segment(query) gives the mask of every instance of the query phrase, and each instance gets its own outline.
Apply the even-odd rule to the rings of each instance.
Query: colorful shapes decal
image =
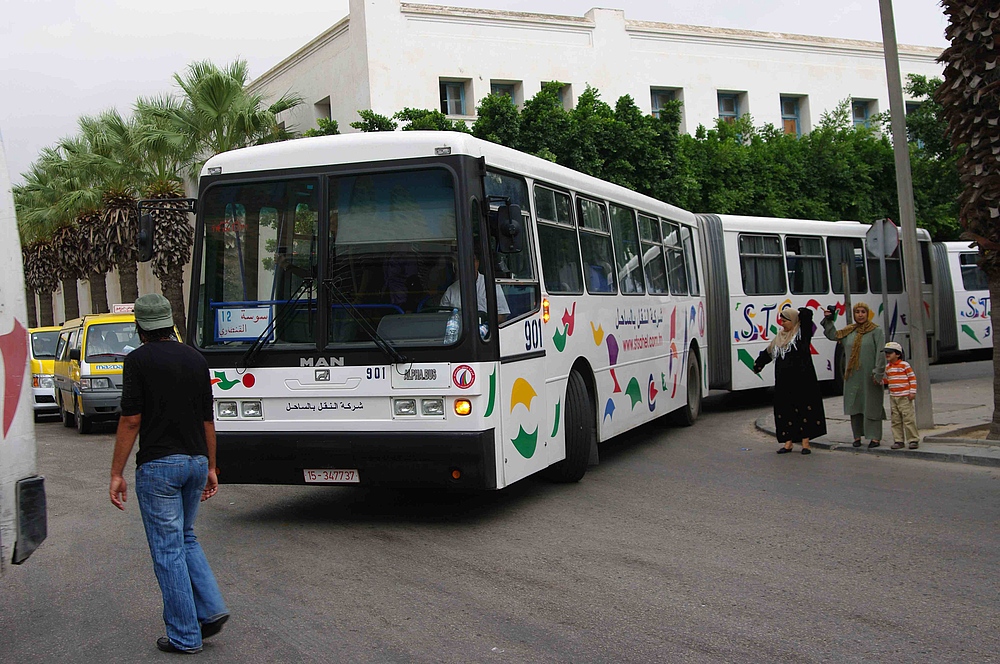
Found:
[[[523,428],[519,426],[519,434],[511,441],[518,453],[525,458],[531,458],[535,451],[537,443],[537,427],[534,432],[529,433],[525,432]]]
[[[494,409],[496,392],[496,368],[495,368],[489,379],[489,399],[487,408],[484,417],[490,417]]]
[[[619,352],[619,348],[617,340],[613,334],[608,334],[606,339],[609,356],[609,364],[613,367],[617,362]]]
[[[966,324],[962,324],[960,329],[978,343],[981,343],[977,336],[970,326]]]
[[[28,351],[28,335],[27,330],[19,321],[14,319],[12,331],[0,337],[0,353],[3,357],[5,374],[4,379],[3,412],[3,434],[5,438],[11,426],[18,406],[27,365]]]
[[[638,381],[635,377],[632,377],[629,382],[625,391],[625,393],[630,399],[633,411],[637,403],[642,402],[643,398],[641,394],[641,390]]]
[[[614,368],[611,368],[610,373],[613,380],[613,393],[619,393],[622,391],[619,384]]]
[[[512,387],[510,407],[511,413],[517,404],[523,404],[530,412],[532,399],[538,395],[529,382],[519,376],[515,381]]]
[[[609,398],[606,404],[603,419],[607,419],[612,418],[615,407],[614,400]]]
[[[562,330],[556,330],[553,336],[553,343],[558,352],[563,352],[567,344],[568,337],[572,336],[575,328],[575,301],[570,310],[565,310],[561,320],[563,326]]]
[[[591,327],[595,344],[598,346],[602,343],[604,335],[603,328],[599,324],[595,329],[593,322],[589,322]]]
[[[755,360],[747,350],[743,348],[739,348],[737,353],[739,362],[746,366],[752,371],[754,366]],[[763,381],[763,377],[758,374],[756,375]]]
[[[655,411],[655,399],[658,392],[655,383],[654,376],[650,373],[647,390],[647,404],[650,412]]]
[[[572,336],[574,331],[575,321],[575,301],[572,306],[571,310],[565,310],[561,320],[565,327],[567,336]]]
[[[557,434],[560,425],[561,403],[561,398],[557,403],[555,407],[555,414],[553,428],[550,438],[555,438]]]
[[[218,385],[222,390],[227,391],[242,382],[238,380],[229,380],[226,375],[226,371],[214,371],[214,378],[209,382],[213,385]]]

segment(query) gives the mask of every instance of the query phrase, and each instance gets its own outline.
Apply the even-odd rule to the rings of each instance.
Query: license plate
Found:
[[[307,483],[359,483],[359,475],[357,470],[353,469],[304,469],[304,481]]]

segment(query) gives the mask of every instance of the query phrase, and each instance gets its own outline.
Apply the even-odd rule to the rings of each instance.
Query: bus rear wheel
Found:
[[[578,482],[585,474],[589,463],[591,448],[596,439],[596,425],[594,408],[584,380],[576,370],[569,374],[566,393],[565,436],[566,458],[547,468],[544,472],[544,476],[551,481],[562,483]]]
[[[684,406],[673,413],[673,419],[676,424],[683,426],[692,426],[700,414],[702,403],[701,376],[701,366],[697,356],[693,350],[689,350],[688,354],[686,371],[687,375],[686,390],[686,402]]]

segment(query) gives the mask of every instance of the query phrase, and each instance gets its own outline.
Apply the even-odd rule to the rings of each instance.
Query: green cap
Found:
[[[136,322],[143,330],[148,331],[172,327],[173,323],[171,306],[168,300],[162,295],[153,293],[139,297],[134,304],[134,314]]]

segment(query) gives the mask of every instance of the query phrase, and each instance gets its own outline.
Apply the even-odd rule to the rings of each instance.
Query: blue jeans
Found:
[[[158,583],[163,597],[163,616],[168,638],[177,648],[191,650],[202,647],[201,624],[215,620],[228,613],[214,576],[194,533],[194,525],[202,492],[206,485],[208,466],[207,457],[177,454],[142,463],[136,470],[136,492]]]

